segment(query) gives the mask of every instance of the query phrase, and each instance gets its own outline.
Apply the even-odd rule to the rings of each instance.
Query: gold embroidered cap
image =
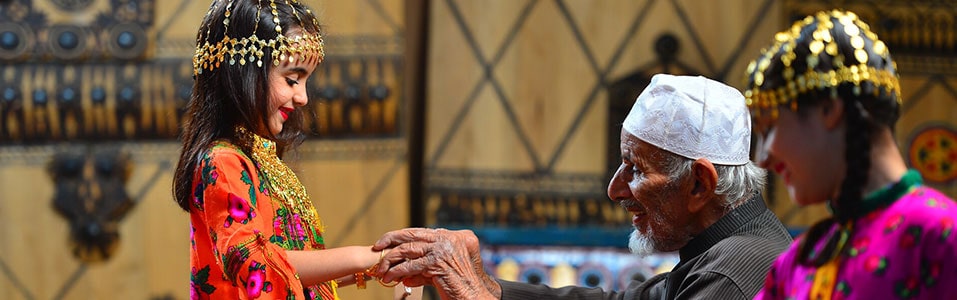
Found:
[[[837,97],[837,87],[844,83],[854,83],[853,94],[861,95],[861,84],[867,82],[874,85],[873,93],[885,92],[892,94],[900,104],[900,87],[895,65],[886,46],[854,12],[837,10],[819,12],[794,23],[790,29],[776,34],[772,45],[762,50],[758,59],[751,61],[747,68],[747,86],[744,92],[747,106],[757,117],[764,111],[769,111],[772,119],[776,119],[778,114],[777,107],[786,105],[795,112],[798,106],[797,100],[798,96],[809,91],[829,89],[832,97]],[[838,45],[849,42],[850,52],[845,54],[848,45]]]
[[[280,61],[286,60],[290,62],[315,60],[322,61],[324,57],[323,40],[318,30],[314,33],[304,30],[309,25],[317,29],[319,28],[318,22],[310,9],[306,8],[297,0],[281,0],[283,4],[276,4],[277,0],[268,0],[268,8],[272,18],[272,23],[263,26],[273,25],[277,37],[269,39],[262,38],[256,35],[265,14],[261,11],[267,8],[263,3],[267,0],[213,0],[206,15],[205,34],[201,32],[197,41],[197,46],[193,59],[194,75],[202,74],[204,70],[213,70],[225,63],[232,65],[238,64],[256,63],[259,68],[263,66],[264,50],[271,49],[272,63],[278,67]],[[235,5],[255,5],[255,23],[252,33],[245,37],[232,37],[229,28]],[[299,32],[292,37],[285,35],[280,20],[279,5],[287,5],[298,23]],[[214,19],[210,19],[210,15],[215,11],[222,10],[225,4],[221,25],[225,28],[223,38],[216,40],[211,33],[211,27],[220,25]],[[297,5],[306,12],[312,20],[312,24],[304,23],[303,18],[297,11]],[[295,29],[295,25],[287,25],[286,31]]]

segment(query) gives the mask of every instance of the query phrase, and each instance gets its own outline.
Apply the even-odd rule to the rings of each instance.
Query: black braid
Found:
[[[846,131],[845,135],[846,143],[845,155],[846,167],[846,174],[841,186],[841,190],[836,203],[832,203],[835,216],[842,223],[857,217],[853,210],[862,199],[862,189],[867,182],[870,167],[871,137],[875,130],[874,126],[864,117],[860,100],[849,100],[844,101]]]
[[[842,85],[839,89],[839,96],[847,100],[841,101],[844,107],[846,149],[845,150],[846,171],[838,197],[830,202],[834,216],[817,223],[812,227],[800,248],[799,257],[801,263],[806,265],[821,266],[832,258],[840,243],[841,233],[835,232],[827,237],[827,241],[819,254],[811,257],[810,253],[814,246],[829,230],[834,223],[842,224],[857,217],[855,209],[862,200],[862,190],[868,179],[868,173],[870,168],[871,136],[875,128],[867,118],[857,97],[847,93],[852,87]]]
[[[836,221],[834,217],[830,217],[813,224],[805,234],[798,247],[798,260],[800,264],[819,266],[824,264],[818,262],[823,257],[830,257],[830,255],[818,254],[813,255],[814,261],[811,261],[812,257],[812,250],[817,243],[829,230]],[[829,241],[822,252],[830,252],[834,250],[828,251],[828,245],[835,244]]]

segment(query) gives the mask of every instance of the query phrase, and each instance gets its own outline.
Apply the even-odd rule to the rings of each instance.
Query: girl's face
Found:
[[[278,66],[273,66],[270,70],[268,76],[268,95],[269,107],[268,128],[273,135],[277,135],[282,131],[284,122],[291,116],[298,107],[302,107],[308,103],[307,90],[306,82],[317,66],[317,60],[296,60],[294,63],[284,59]]]
[[[824,104],[809,108],[804,117],[784,106],[779,107],[779,117],[775,120],[764,118],[754,118],[755,132],[758,140],[756,145],[757,159],[760,166],[776,173],[782,178],[793,201],[802,206],[820,203],[836,197],[845,173],[845,145],[843,119],[840,100],[833,100]]]

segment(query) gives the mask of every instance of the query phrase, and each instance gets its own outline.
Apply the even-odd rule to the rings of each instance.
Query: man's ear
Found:
[[[826,128],[830,130],[833,129],[842,124],[843,120],[844,106],[843,100],[839,98],[827,98],[821,105],[822,119]]]
[[[718,178],[716,169],[710,161],[704,158],[699,158],[693,162],[691,169],[693,180],[693,186],[690,195],[689,207],[688,208],[690,212],[697,212],[705,208],[715,193]]]

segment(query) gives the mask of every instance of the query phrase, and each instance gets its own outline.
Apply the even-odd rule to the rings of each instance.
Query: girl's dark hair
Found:
[[[868,79],[855,81],[852,77],[838,79],[829,84],[807,84],[808,88],[792,93],[796,96],[788,100],[785,93],[784,101],[779,101],[780,109],[796,109],[800,117],[806,117],[810,108],[816,107],[831,99],[839,99],[844,111],[846,149],[845,147],[846,172],[838,197],[828,201],[834,215],[812,225],[799,245],[798,259],[801,264],[819,266],[830,260],[843,245],[851,229],[844,227],[828,236],[834,224],[844,224],[861,216],[867,212],[859,210],[864,186],[867,182],[870,165],[871,140],[882,127],[890,129],[892,133],[899,116],[900,103],[896,67],[884,45],[853,13],[837,11],[819,13],[795,24],[791,31],[786,31],[778,34],[796,34],[788,42],[776,44],[761,57],[769,60],[766,69],[753,70],[749,66],[748,83],[750,90],[745,96],[783,90],[787,92],[790,85],[801,85],[785,78],[784,73],[803,74],[850,74],[868,72]],[[819,27],[829,23],[823,20],[829,20],[831,27],[826,29],[836,46],[836,53],[818,49],[818,53],[812,54],[812,43],[823,40]],[[857,27],[860,34],[854,36],[863,39],[863,47],[855,47],[851,41],[853,29],[845,29],[850,23]],[[826,238],[827,242],[818,254],[813,248],[820,240]],[[859,49],[864,50],[867,55],[865,63],[859,63]],[[752,110],[768,110],[755,103],[751,103]],[[789,60],[791,71],[787,71],[788,67],[783,60]],[[816,65],[809,67],[809,61],[816,61]],[[758,72],[763,80],[756,80]]]
[[[268,128],[269,106],[268,75],[272,66],[273,48],[263,48],[262,66],[250,62],[245,64],[224,62],[218,68],[202,70],[195,75],[191,97],[186,109],[186,120],[182,123],[181,133],[182,149],[174,175],[172,188],[176,203],[185,210],[189,211],[193,176],[202,156],[218,140],[228,141],[240,147],[247,153],[252,150],[235,136],[235,129],[240,126],[277,142],[279,155],[284,154],[285,150],[302,142],[305,136],[302,132],[302,117],[297,109],[284,124],[282,132],[274,136]],[[225,36],[239,39],[255,35],[261,40],[271,40],[277,38],[276,25],[281,25],[284,36],[292,30],[300,30],[304,33],[320,34],[320,28],[311,12],[297,1],[275,5],[278,14],[279,24],[274,23],[269,1],[238,0],[232,1],[232,6],[227,8],[227,1],[215,0],[212,4],[199,29],[196,42],[201,45],[206,42],[213,44],[223,40]],[[228,27],[223,25],[228,8],[230,13]]]

